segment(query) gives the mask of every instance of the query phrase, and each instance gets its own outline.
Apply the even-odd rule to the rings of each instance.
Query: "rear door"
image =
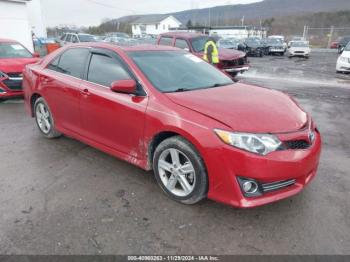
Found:
[[[117,80],[133,79],[137,80],[131,71],[121,58],[114,52],[103,49],[92,49],[89,60],[89,65],[86,71],[85,80],[81,86],[82,95],[81,100],[81,116],[83,124],[83,132],[86,137],[99,143],[137,158],[139,157],[142,149],[145,113],[148,99],[146,94],[138,96],[128,94],[116,93],[110,89],[111,83]],[[139,84],[140,92],[144,91]]]
[[[89,48],[70,48],[54,59],[42,72],[40,76],[40,88],[44,97],[46,100],[53,114],[57,126],[80,134],[82,128],[81,124],[79,107],[80,97],[80,87],[82,80],[82,78],[89,54]]]

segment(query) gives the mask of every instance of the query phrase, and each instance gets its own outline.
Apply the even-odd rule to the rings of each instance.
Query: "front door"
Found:
[[[81,86],[82,95],[80,105],[82,122],[84,129],[84,135],[90,139],[103,145],[138,158],[142,150],[142,146],[146,106],[147,106],[147,96],[136,96],[127,94],[115,93],[110,88],[112,81],[130,79],[133,77],[122,60],[117,54],[111,51],[104,51],[98,49],[91,51],[90,62],[87,70],[86,79]]]

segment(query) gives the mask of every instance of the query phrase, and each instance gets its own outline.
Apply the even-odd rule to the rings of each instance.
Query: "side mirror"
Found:
[[[345,48],[346,47],[342,47],[341,46],[340,51],[339,53],[342,54]]]
[[[114,81],[111,85],[111,89],[113,92],[131,94],[135,94],[136,92],[136,81],[132,79],[127,79],[129,80],[120,80]]]
[[[34,58],[40,58],[40,54],[38,52],[34,52],[33,55]]]
[[[189,52],[190,51],[189,48],[184,48],[185,51]]]

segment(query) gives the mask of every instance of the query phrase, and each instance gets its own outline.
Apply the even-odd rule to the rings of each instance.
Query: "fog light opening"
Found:
[[[258,184],[254,181],[246,181],[242,184],[242,188],[245,193],[252,194],[256,193],[258,190]]]

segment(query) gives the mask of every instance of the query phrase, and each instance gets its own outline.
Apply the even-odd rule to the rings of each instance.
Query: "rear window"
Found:
[[[170,37],[161,37],[159,44],[162,45],[168,46],[172,46],[172,40],[174,40]]]

